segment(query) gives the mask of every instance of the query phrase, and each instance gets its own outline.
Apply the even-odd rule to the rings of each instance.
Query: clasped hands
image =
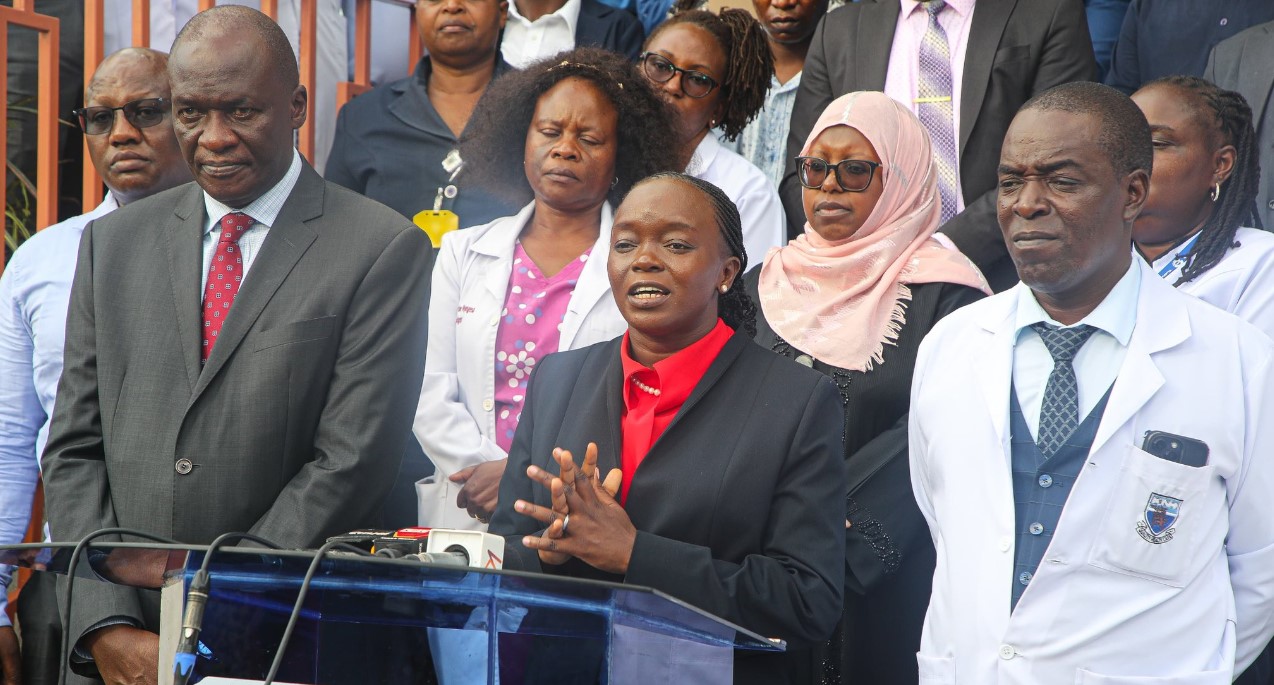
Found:
[[[555,448],[552,455],[559,467],[560,476],[555,476],[534,465],[527,467],[527,476],[549,490],[552,507],[544,507],[519,499],[513,504],[516,511],[546,525],[540,536],[526,535],[522,541],[527,548],[537,550],[542,564],[559,565],[574,557],[602,571],[619,574],[626,574],[637,533],[625,511],[615,499],[622,480],[622,472],[613,468],[603,481],[597,471],[597,445],[589,442],[582,465],[577,467],[569,450]]]

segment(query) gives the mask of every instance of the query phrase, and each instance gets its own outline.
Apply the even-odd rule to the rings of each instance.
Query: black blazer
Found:
[[[583,0],[575,31],[576,45],[580,47],[601,47],[623,55],[634,60],[640,53],[645,37],[641,23],[632,13],[605,5],[595,0]]]
[[[599,444],[598,466],[603,474],[620,464],[623,373],[618,340],[547,356],[536,369],[514,441],[490,531],[506,536],[505,567],[599,578],[655,588],[760,634],[789,640],[788,655],[737,653],[734,681],[762,683],[798,682],[791,673],[805,646],[828,638],[841,612],[844,574],[845,469],[841,451],[843,420],[836,388],[825,376],[757,346],[743,333],[734,334],[632,478],[626,509],[638,532],[627,575],[620,579],[576,561],[541,569],[537,553],[522,546],[520,537],[542,528],[538,522],[511,510],[518,498],[550,506],[548,492],[525,477],[531,463],[556,473],[550,453],[558,445],[582,456],[589,441]]]
[[[1020,106],[1033,96],[1061,83],[1095,79],[1098,74],[1081,0],[978,0],[972,17],[961,86],[960,130],[958,135],[961,187],[967,209],[941,227],[962,251],[978,265],[996,290],[1004,290],[1017,280],[996,219],[996,180],[1001,147],[1008,127]],[[797,236],[806,222],[794,162],[819,115],[838,96],[861,90],[883,91],[899,12],[898,0],[867,0],[846,5],[826,15],[815,32],[792,113],[785,173],[780,190],[791,234]]]

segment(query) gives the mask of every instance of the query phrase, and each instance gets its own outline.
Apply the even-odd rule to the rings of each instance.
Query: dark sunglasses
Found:
[[[89,107],[73,110],[72,114],[76,116],[83,131],[88,135],[100,135],[109,133],[113,127],[116,111],[122,111],[126,120],[133,126],[139,129],[154,126],[162,122],[170,109],[170,101],[165,98],[147,98],[129,102],[120,107]]]
[[[719,83],[708,75],[698,71],[679,68],[666,58],[656,53],[646,52],[640,56],[644,74],[652,81],[658,83],[665,83],[671,80],[679,72],[682,76],[680,83],[681,90],[686,96],[698,99],[705,97],[718,87]]]
[[[882,164],[864,160],[847,159],[834,164],[817,157],[796,157],[799,182],[806,188],[815,189],[821,188],[830,172],[834,169],[834,175],[837,183],[842,190],[848,192],[861,192],[867,189],[871,183],[875,171]]]

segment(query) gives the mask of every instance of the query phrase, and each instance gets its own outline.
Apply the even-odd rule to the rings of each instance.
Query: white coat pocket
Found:
[[[929,656],[917,652],[919,680],[919,685],[956,685],[956,667],[955,658]]]
[[[1143,578],[1175,587],[1184,587],[1208,559],[1215,559],[1224,540],[1225,489],[1216,475],[1214,466],[1190,467],[1157,457],[1130,445],[1124,459],[1116,486],[1109,500],[1089,558],[1091,564],[1100,568]]]

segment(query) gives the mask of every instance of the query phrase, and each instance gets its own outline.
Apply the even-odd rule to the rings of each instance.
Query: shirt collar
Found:
[[[274,224],[286,200],[290,195],[301,173],[302,165],[299,153],[294,148],[292,161],[287,172],[279,182],[245,207],[236,209],[228,206],[211,197],[207,192],[203,193],[206,212],[209,221],[204,228],[205,235],[218,225],[224,216],[233,212],[239,212],[249,215],[255,222],[269,227]]]
[[[1079,322],[1073,325],[1087,324],[1103,331],[1115,338],[1123,346],[1127,346],[1136,323],[1136,316],[1141,278],[1141,268],[1137,259],[1132,259],[1128,269],[1099,305]],[[1020,336],[1023,330],[1033,324],[1043,322],[1056,326],[1069,328],[1052,319],[1039,304],[1033,292],[1023,283],[1017,286],[1017,302],[1015,328],[1015,335]]]
[[[565,4],[555,12],[537,19],[536,22],[542,21],[547,17],[557,16],[563,19],[572,35],[575,34],[583,0],[568,0]],[[518,11],[516,1],[509,3],[508,16],[526,26],[530,26],[536,23],[527,19]]]
[[[105,195],[103,201],[95,208],[87,215],[92,219],[100,217],[120,207],[117,199],[109,189]]]
[[[795,90],[799,87],[803,71],[797,73],[785,83],[780,83],[776,76],[772,75],[771,82],[770,97],[780,94]]]
[[[679,407],[683,404],[735,331],[718,318],[716,325],[706,336],[648,368],[632,358],[629,352],[629,332],[624,333],[621,345],[621,359],[624,375],[624,401],[626,410],[631,410],[634,405],[647,399],[657,399],[656,410]],[[650,387],[659,389],[660,395],[656,397],[635,386],[634,377]]]
[[[696,148],[689,163],[686,168],[684,173],[693,176],[699,176],[713,163],[721,147],[714,134],[710,131],[701,141]]]
[[[946,0],[946,5],[955,11],[962,17],[968,17],[973,12],[976,0]],[[921,7],[922,3],[917,0],[900,0],[902,17],[907,18],[918,9],[924,11]]]

